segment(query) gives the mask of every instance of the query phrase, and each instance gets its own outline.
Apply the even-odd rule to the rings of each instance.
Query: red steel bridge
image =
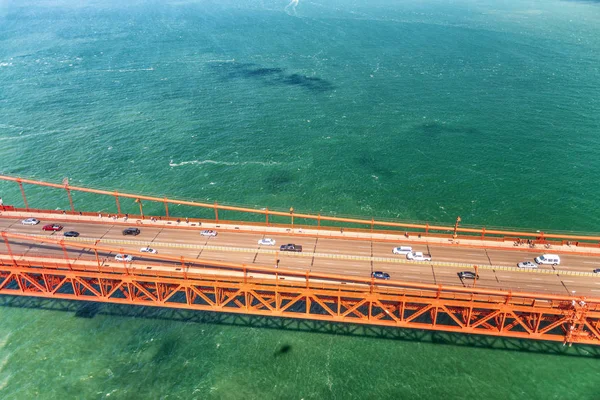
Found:
[[[527,231],[492,230],[459,226],[460,219],[448,226],[336,217],[280,211],[229,206],[123,193],[2,176],[0,180],[18,183],[25,207],[1,205],[2,239],[0,250],[0,294],[175,308],[419,329],[593,345],[600,345],[600,298],[588,295],[492,288],[474,284],[464,285],[413,281],[399,273],[389,280],[374,279],[370,273],[353,274],[343,266],[349,263],[372,263],[381,262],[396,266],[397,260],[373,256],[375,237],[414,238],[450,242],[460,249],[461,243],[496,243],[507,253],[515,240],[552,247],[558,252],[576,242],[581,257],[597,258],[599,236]],[[272,236],[300,234],[303,239],[318,241],[324,235],[348,242],[348,249],[335,254],[336,265],[322,269],[314,267],[335,257],[316,251],[308,254],[284,255],[275,250],[254,250],[252,263],[241,257],[251,250],[242,242],[255,231]],[[167,229],[166,239],[158,244],[166,249],[156,254],[140,252],[138,243],[96,233],[111,226],[131,225]],[[50,196],[57,196],[57,190],[65,192],[69,200],[70,211],[30,209],[23,184],[47,188]],[[19,221],[25,216],[76,226],[90,232],[77,239],[40,232],[39,227],[22,227]],[[115,198],[115,209],[110,216],[74,207],[72,192],[86,192]],[[169,214],[169,204],[183,204],[212,211],[215,217],[183,219]],[[208,226],[231,231],[228,243],[215,241],[197,245],[198,231]],[[220,209],[262,217],[262,221],[219,221]],[[159,202],[165,206],[164,216],[144,216],[142,202]],[[120,202],[126,199],[138,205],[140,214],[123,216]],[[417,264],[418,268],[433,269],[440,276],[453,265]],[[371,245],[371,258],[350,254],[352,248]],[[135,262],[116,261],[112,255],[125,252],[135,257]],[[584,272],[570,271],[587,283],[594,278]],[[473,266],[475,273],[488,273],[484,267]],[[192,256],[183,249],[200,250],[199,256]],[[278,264],[282,258],[290,267]],[[398,264],[399,271],[410,264]],[[557,275],[550,269],[548,276]]]

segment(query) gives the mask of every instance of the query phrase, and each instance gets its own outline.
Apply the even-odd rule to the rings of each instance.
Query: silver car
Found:
[[[38,219],[34,218],[28,218],[20,222],[24,225],[36,225],[40,223],[40,222]]]
[[[533,269],[538,268],[538,265],[530,261],[523,261],[525,262],[520,262],[517,264],[518,268],[529,268]]]
[[[126,262],[130,262],[134,259],[133,258],[131,255],[123,254],[118,254],[115,256],[115,260],[117,261]]]

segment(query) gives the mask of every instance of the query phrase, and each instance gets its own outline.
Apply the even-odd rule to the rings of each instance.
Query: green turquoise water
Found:
[[[596,1],[391,1],[276,1],[51,1],[0,1],[0,173],[57,182],[69,176],[71,184],[188,199],[344,215],[451,223],[460,215],[464,224],[599,232],[600,216],[597,212],[600,138],[600,4]],[[566,399],[598,399],[598,352],[587,348],[565,350],[560,346],[405,332],[375,332],[339,327],[281,325],[271,320],[242,320],[107,306],[87,312],[83,305],[5,298],[0,309],[0,390],[3,398],[261,398]],[[67,199],[26,186],[30,207],[67,207]],[[74,194],[76,205],[113,212],[114,202]],[[0,182],[4,204],[22,205],[18,186]],[[175,207],[171,212],[187,216],[190,210]],[[160,206],[145,205],[147,212],[160,212]]]

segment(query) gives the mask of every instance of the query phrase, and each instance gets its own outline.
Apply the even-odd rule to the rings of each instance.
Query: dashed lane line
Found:
[[[205,250],[228,252],[253,253],[258,253],[290,257],[305,258],[318,258],[385,263],[412,265],[430,265],[434,267],[473,268],[474,264],[469,263],[426,261],[420,262],[397,258],[334,254],[328,253],[304,252],[281,252],[276,249],[249,248],[205,245],[181,243],[155,242],[114,239],[106,238],[98,240],[98,243],[108,244],[129,245],[134,245],[144,247],[151,243],[153,247],[177,248],[184,249],[200,250],[201,253]],[[600,274],[595,274],[591,272],[579,271],[533,268],[524,269],[516,267],[507,266],[489,265],[477,265],[479,270],[488,270],[512,272],[546,274],[554,274],[564,276],[579,276],[598,277]],[[78,238],[65,238],[66,241],[70,241],[87,243],[94,242],[98,239],[77,237]],[[29,235],[37,237],[47,237],[47,235]]]

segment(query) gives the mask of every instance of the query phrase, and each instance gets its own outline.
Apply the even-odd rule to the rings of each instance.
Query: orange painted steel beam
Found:
[[[243,207],[230,206],[197,202],[164,198],[134,194],[123,193],[82,187],[65,185],[8,176],[0,175],[0,180],[17,182],[22,187],[23,183],[41,186],[112,196],[117,199],[117,208],[121,208],[118,202],[119,197],[151,201],[156,202],[178,204],[215,210],[215,217],[218,221],[218,210],[225,210],[265,215],[290,217],[290,213],[263,209],[255,209]],[[353,218],[347,218],[324,216],[309,214],[300,214],[294,212],[292,217],[321,221],[342,222],[369,226],[373,224],[379,226],[402,228],[410,228],[422,230],[427,234],[431,231],[443,231],[454,232],[454,226],[404,223]],[[481,228],[469,228],[456,226],[456,233],[468,233],[480,235],[498,235],[524,237],[543,237],[543,239],[560,239],[594,241],[600,241],[600,236],[553,234],[535,232],[500,230],[496,230]]]
[[[388,294],[376,289],[351,290],[340,285],[324,286],[312,285],[308,287],[270,280],[248,278],[244,280],[184,277],[180,275],[172,277],[64,270],[39,263],[39,267],[0,265],[0,294],[92,301],[99,302],[164,307],[301,319],[419,329],[526,339],[544,340],[593,345],[600,345],[600,303],[555,301],[537,305],[535,299],[514,296],[495,302],[468,296],[460,297],[441,291],[436,294],[403,289],[398,294]]]
[[[55,258],[27,257],[13,254],[5,259],[0,257],[0,294],[4,294],[200,310],[360,324],[366,324],[529,339],[600,345],[600,299],[455,287],[395,281],[387,281],[376,284],[370,279],[244,265],[146,254],[154,259],[177,262],[182,267],[138,265],[114,262],[102,265],[90,255],[90,260],[71,260],[67,257]],[[24,240],[68,247],[117,252],[114,248],[3,233],[3,239]]]

